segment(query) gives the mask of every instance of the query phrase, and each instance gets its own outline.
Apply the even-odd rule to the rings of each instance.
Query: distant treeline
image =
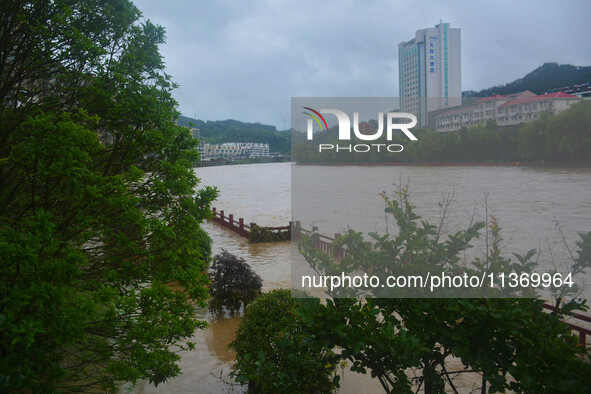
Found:
[[[289,154],[290,150],[290,134],[289,130],[281,131],[277,131],[274,126],[257,123],[246,123],[235,120],[213,121],[206,121],[180,116],[178,122],[180,126],[194,127],[200,129],[200,138],[203,142],[215,144],[219,144],[229,142],[245,142],[268,143],[271,152],[279,152],[285,154]]]
[[[484,97],[496,94],[505,95],[524,91],[528,90],[536,94],[543,94],[549,90],[591,82],[591,66],[583,66],[563,65],[556,63],[546,63],[521,78],[506,84],[485,89],[478,91],[467,91],[463,92],[463,97]]]
[[[432,129],[412,129],[418,141],[410,141],[405,135],[394,135],[392,141],[387,141],[384,137],[375,141],[363,141],[359,140],[339,141],[337,127],[333,127],[326,132],[316,133],[313,141],[307,141],[304,133],[294,131],[292,160],[302,163],[444,163],[467,162],[511,162],[516,161],[546,163],[591,163],[591,102],[585,101],[573,105],[569,110],[555,116],[544,114],[539,120],[510,127],[498,127],[494,121],[447,133],[438,132]],[[377,153],[377,146],[372,146],[370,153],[348,152],[344,147],[357,145],[384,144]],[[402,152],[394,153],[386,151],[386,145],[401,144],[404,148]],[[335,149],[325,150],[318,152],[319,143],[335,145]],[[336,144],[342,148],[336,153]],[[360,150],[366,150],[365,146],[360,146]]]

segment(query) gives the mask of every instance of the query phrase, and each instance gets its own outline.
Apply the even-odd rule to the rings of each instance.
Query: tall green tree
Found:
[[[184,340],[205,323],[196,320],[193,302],[202,303],[208,294],[206,269],[210,258],[210,240],[199,225],[210,213],[210,204],[218,192],[211,188],[197,189],[199,183],[189,165],[197,159],[193,141],[187,129],[175,125],[177,114],[171,92],[174,86],[165,70],[158,46],[164,42],[164,29],[142,19],[140,11],[128,0],[70,0],[6,1],[0,7],[0,282],[0,390],[79,391],[94,388],[114,388],[118,382],[145,378],[156,385],[180,373],[176,349],[193,347]]]

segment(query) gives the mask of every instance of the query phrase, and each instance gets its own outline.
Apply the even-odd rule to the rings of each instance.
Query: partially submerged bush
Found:
[[[290,241],[291,239],[291,228],[279,228],[259,226],[257,225],[251,228],[250,237],[249,243],[277,242]]]
[[[247,306],[250,301],[254,300],[257,296],[261,294],[262,280],[243,259],[233,255],[225,250],[222,250],[222,252],[214,257],[210,275],[212,284],[210,289],[211,297],[209,308],[213,313],[222,313],[225,307],[231,313],[236,313],[242,308]]]
[[[338,357],[324,346],[318,346],[317,340],[298,315],[294,311],[308,300],[291,298],[290,290],[274,290],[260,296],[246,309],[235,339],[231,344],[237,353],[235,368],[232,374],[239,383],[248,385],[248,393],[328,393],[338,387],[339,376],[335,374]]]

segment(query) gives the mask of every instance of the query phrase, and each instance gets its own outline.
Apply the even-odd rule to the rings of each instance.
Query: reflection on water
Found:
[[[476,206],[479,220],[483,219],[483,195],[488,192],[489,209],[500,221],[505,241],[512,250],[520,253],[547,243],[560,247],[553,218],[557,218],[567,233],[569,240],[575,239],[577,231],[591,231],[591,169],[548,169],[505,167],[337,167],[295,166],[294,210],[303,215],[294,219],[318,225],[323,233],[329,235],[350,226],[363,231],[385,232],[384,204],[377,193],[393,191],[396,184],[410,180],[411,200],[419,214],[433,223],[439,220],[439,203],[443,195],[453,192],[455,201],[449,212],[449,231],[456,231],[463,227]],[[248,222],[271,226],[286,226],[291,219],[291,163],[272,163],[268,164],[211,167],[194,169],[204,185],[217,186],[221,194],[214,206]],[[234,333],[239,323],[239,317],[217,318],[202,310],[201,318],[209,322],[209,328],[195,333],[191,340],[196,343],[196,350],[182,353],[181,367],[184,374],[156,388],[140,381],[134,390],[140,393],[212,393],[241,392],[239,386],[232,388],[219,379],[220,373],[226,380],[234,355],[226,346],[234,339]],[[203,227],[213,239],[213,253],[217,254],[223,248],[247,261],[263,280],[263,291],[290,287],[290,243],[267,243],[250,245],[244,238],[213,223],[205,223]],[[346,371],[339,393],[382,392],[381,386],[367,377]],[[324,196],[318,190],[331,191],[332,196],[328,204],[323,205]],[[338,224],[331,222],[331,217],[341,220]],[[389,230],[393,232],[393,224],[390,219]]]
[[[232,316],[228,317],[224,316],[212,318],[209,322],[209,326],[205,333],[205,338],[209,351],[219,360],[225,363],[233,361],[235,357],[235,352],[228,347],[229,343],[234,339],[234,335],[240,323],[240,316]]]

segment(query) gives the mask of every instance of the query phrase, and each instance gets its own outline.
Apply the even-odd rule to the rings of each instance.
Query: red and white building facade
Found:
[[[482,98],[471,105],[444,112],[436,116],[436,130],[443,132],[448,132],[493,120],[500,126],[509,126],[538,119],[542,113],[556,114],[564,111],[573,104],[580,101],[579,97],[562,92],[549,93],[541,95],[536,95],[529,91],[505,96],[498,95]]]

